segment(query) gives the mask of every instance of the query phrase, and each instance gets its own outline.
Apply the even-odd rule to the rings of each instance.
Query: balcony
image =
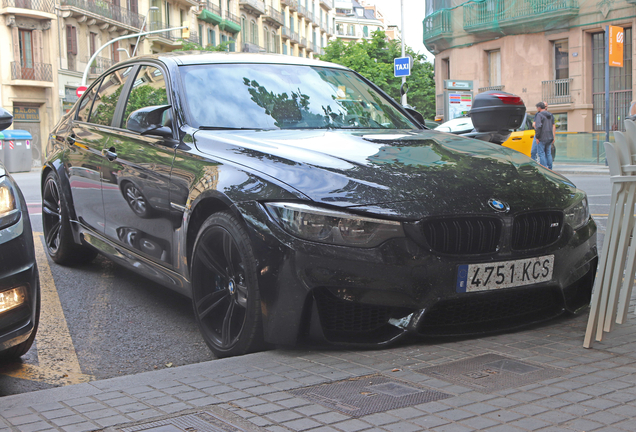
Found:
[[[289,10],[296,11],[298,8],[298,1],[296,0],[281,0],[281,5],[283,6],[287,6],[291,9]]]
[[[453,27],[450,10],[440,10],[424,18],[424,42],[428,48],[427,49],[433,53],[442,51],[450,47],[450,43],[453,32]]]
[[[20,62],[11,62],[11,79],[14,80],[42,81],[49,82],[53,82],[52,71],[52,64],[34,63],[32,68],[23,67]]]
[[[305,18],[307,22],[314,22],[315,20],[314,14],[311,12],[307,11]]]
[[[201,1],[202,8],[201,12],[198,16],[198,20],[206,22],[213,25],[219,25],[223,21],[222,14],[221,10],[218,5],[213,4],[209,1]]]
[[[103,57],[97,56],[93,61],[89,68],[89,74],[99,75],[104,72],[114,64],[113,60]],[[91,56],[85,56],[84,61],[85,64],[88,64]]]
[[[303,6],[299,5],[297,9],[297,13],[299,17],[303,17],[306,16],[307,12],[307,9]]]
[[[151,34],[146,36],[149,41],[167,46],[175,49],[181,45],[182,35],[182,29],[177,30],[167,30],[163,32]],[[165,23],[153,21],[149,23],[149,31],[159,30],[166,29],[173,27],[177,27],[179,25],[166,25]],[[196,32],[191,31],[191,37],[187,40],[198,44],[198,37],[196,37]],[[194,35],[197,40],[192,40]]]
[[[522,2],[515,0],[487,0],[479,3],[469,3],[464,5],[464,31],[471,33],[484,33],[511,34],[531,30],[535,32],[561,28],[571,19],[578,15],[579,9],[578,0],[533,0]]]
[[[248,11],[249,12],[259,16],[265,13],[266,7],[264,2],[260,0],[239,0],[239,7]]]
[[[333,0],[320,0],[321,5],[325,7],[329,10],[331,10],[333,7]]]
[[[225,19],[219,24],[219,28],[223,31],[226,31],[235,34],[241,31],[241,26],[239,17],[229,12],[226,12]]]
[[[290,32],[290,38],[291,42],[295,43],[299,43],[300,42],[300,38],[298,33],[294,32]]]
[[[503,85],[494,85],[496,86],[491,86],[478,88],[478,93],[482,93],[488,91],[503,91],[505,86]]]
[[[301,38],[299,42],[299,46],[303,47],[307,47],[307,38],[303,37],[304,38]]]
[[[542,81],[542,100],[551,105],[572,103],[570,88],[571,88],[572,78],[568,78],[566,79],[560,79],[556,80]]]
[[[243,44],[242,52],[257,53],[261,52],[265,52],[265,49],[256,44],[248,42],[247,42]]]
[[[63,17],[73,16],[78,18],[78,22],[87,21],[94,23],[90,25],[97,23],[105,30],[110,26],[113,31],[124,26],[128,30],[138,30],[142,25],[144,18],[143,16],[126,9],[101,0],[60,0],[60,7]],[[83,21],[82,16],[86,17]]]
[[[267,8],[264,16],[262,17],[264,21],[268,22],[279,27],[284,25],[284,18],[283,14],[272,6],[267,6]]]
[[[291,33],[288,27],[282,27],[281,30],[281,36],[283,40],[285,40],[290,39]]]
[[[2,10],[0,14],[5,13],[20,16],[25,16],[35,18],[53,19],[55,13],[53,0],[2,0]]]

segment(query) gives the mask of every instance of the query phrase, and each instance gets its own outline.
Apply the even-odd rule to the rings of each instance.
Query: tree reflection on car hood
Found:
[[[432,131],[375,131],[275,130],[271,131],[200,131],[195,134],[195,144],[200,151],[244,166],[249,170],[262,173],[279,180],[317,202],[344,207],[357,207],[378,213],[410,218],[419,218],[426,215],[450,212],[477,213],[488,211],[487,203],[490,198],[506,201],[515,212],[535,208],[564,208],[573,202],[577,190],[567,179],[540,166],[522,154],[490,143]]]

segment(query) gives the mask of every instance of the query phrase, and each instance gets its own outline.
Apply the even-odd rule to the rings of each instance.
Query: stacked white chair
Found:
[[[636,242],[631,241],[636,237],[636,221],[634,215],[634,206],[636,202],[636,123],[626,119],[626,132],[614,132],[616,144],[605,142],[606,155],[613,187],[604,243],[599,262],[591,303],[591,308],[583,347],[588,348],[592,346],[594,336],[597,341],[601,341],[605,332],[611,332],[615,323],[622,324],[626,318],[634,282],[634,274],[636,270]]]

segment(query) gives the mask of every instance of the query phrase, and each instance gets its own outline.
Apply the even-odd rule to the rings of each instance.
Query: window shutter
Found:
[[[69,25],[66,26],[67,32],[67,53],[73,55],[77,55],[78,50],[77,49],[77,42],[76,27]]]

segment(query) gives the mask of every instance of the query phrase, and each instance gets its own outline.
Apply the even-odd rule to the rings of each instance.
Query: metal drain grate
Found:
[[[183,415],[176,417],[129,427],[118,429],[120,432],[193,432],[197,431],[206,432],[245,432],[244,430],[226,422],[215,416],[205,412],[201,412],[191,414]]]
[[[560,376],[564,374],[562,370],[546,366],[532,364],[494,354],[488,354],[476,357],[457,361],[442,365],[419,369],[417,372],[459,385],[466,386],[485,392],[490,392],[517,387]]]
[[[377,374],[298,389],[289,392],[295,395],[348,415],[355,417],[386,411],[393,409],[402,408],[452,397],[453,395],[419,387],[411,383],[405,383]]]

